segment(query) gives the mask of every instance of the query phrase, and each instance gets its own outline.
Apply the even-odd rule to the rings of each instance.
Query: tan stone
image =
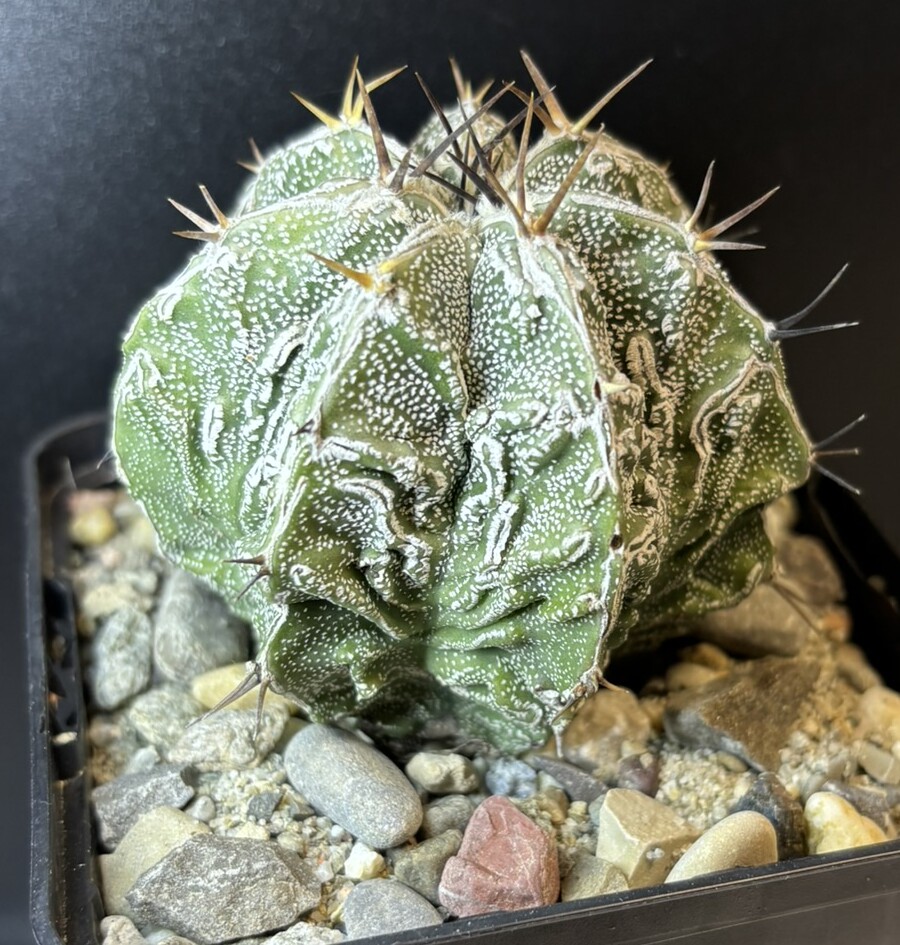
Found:
[[[598,839],[596,853],[598,858],[608,861],[624,873],[631,888],[643,887],[661,883],[677,859],[698,836],[698,831],[667,806],[635,790],[616,788],[607,792],[598,817]]]
[[[241,662],[215,668],[194,677],[191,682],[191,691],[194,698],[203,705],[205,709],[211,709],[238,687],[247,675],[247,663]],[[225,708],[233,710],[256,710],[259,690],[255,689],[228,704]],[[297,714],[298,706],[286,698],[270,691],[266,691],[264,705],[268,708],[276,705],[285,709],[288,714]]]
[[[863,816],[849,803],[837,795],[829,792],[818,792],[810,796],[804,808],[804,817],[807,828],[809,853],[821,853],[863,846],[886,841],[888,836],[872,820]]]
[[[771,822],[762,814],[752,811],[741,811],[730,815],[715,824],[693,843],[675,865],[666,878],[665,883],[675,882],[714,872],[740,867],[755,867],[777,862],[778,858],[777,837]]]

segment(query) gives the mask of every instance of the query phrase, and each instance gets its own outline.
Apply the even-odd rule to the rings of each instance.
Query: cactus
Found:
[[[408,149],[382,132],[369,95],[384,79],[365,85],[355,68],[337,118],[311,105],[321,124],[250,167],[256,174],[228,217],[202,188],[213,222],[177,205],[198,227],[180,234],[207,242],[175,279],[142,306],[129,332],[114,396],[114,447],[122,476],[155,525],[165,554],[221,591],[258,634],[256,678],[294,696],[314,720],[353,715],[385,733],[405,734],[444,714],[508,751],[525,748],[561,728],[582,699],[605,683],[604,669],[617,647],[650,645],[673,627],[673,618],[733,604],[771,574],[771,551],[760,513],[767,502],[803,483],[817,458],[787,391],[779,343],[792,327],[764,319],[733,287],[713,253],[741,246],[718,238],[764,198],[712,228],[698,225],[710,178],[694,211],[684,203],[661,167],[589,123],[621,84],[578,121],[570,120],[538,69],[525,57],[537,91],[526,98],[509,83],[489,99],[461,83],[455,109],[436,112]],[[526,106],[508,123],[491,110],[503,94],[523,96]]]

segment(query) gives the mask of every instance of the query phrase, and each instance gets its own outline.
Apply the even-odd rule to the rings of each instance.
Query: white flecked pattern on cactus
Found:
[[[763,318],[734,290],[662,168],[608,136],[567,123],[551,98],[542,136],[517,161],[508,137],[479,177],[484,162],[448,159],[460,136],[424,174],[441,126],[432,119],[408,152],[362,120],[364,98],[347,92],[343,114],[293,141],[260,164],[233,217],[197,222],[207,245],[140,310],[128,336],[114,399],[114,445],[123,477],[155,523],[166,555],[220,589],[256,630],[260,677],[294,696],[317,721],[354,713],[392,733],[408,733],[434,714],[451,713],[469,730],[512,750],[539,741],[599,684],[612,649],[664,634],[672,616],[733,604],[769,573],[770,549],[760,515],[763,505],[806,480],[811,452],[787,391],[781,359]],[[475,114],[481,100],[468,90],[463,108],[448,113],[456,126]],[[487,110],[472,121],[482,134],[496,133],[504,123]]]

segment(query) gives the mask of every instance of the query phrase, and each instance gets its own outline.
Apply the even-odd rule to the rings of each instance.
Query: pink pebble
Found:
[[[462,917],[503,910],[508,911],[547,905],[557,901],[561,887],[555,840],[516,808],[506,796],[494,795],[489,797],[478,806],[468,823],[459,852],[448,860],[442,874],[439,890],[439,902],[454,915]]]

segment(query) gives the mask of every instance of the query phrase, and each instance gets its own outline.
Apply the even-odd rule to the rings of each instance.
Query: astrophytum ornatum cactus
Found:
[[[733,604],[770,573],[771,555],[760,512],[766,503],[803,482],[815,457],[787,392],[778,341],[789,329],[764,320],[732,286],[713,254],[738,245],[717,239],[743,212],[704,230],[658,166],[589,123],[598,109],[572,122],[527,56],[537,92],[509,123],[489,111],[498,97],[522,93],[508,85],[488,101],[461,84],[459,104],[435,115],[408,149],[382,133],[359,74],[336,119],[317,110],[322,124],[251,167],[257,174],[227,218],[204,190],[214,222],[182,209],[200,228],[184,234],[208,241],[176,278],[142,307],[128,335],[114,400],[114,445],[124,480],[149,514],[166,555],[222,592],[256,630],[258,678],[294,696],[315,720],[355,715],[388,732],[409,732],[433,716],[453,715],[464,729],[512,750],[534,743],[600,684],[611,651],[664,634],[675,618]]]

